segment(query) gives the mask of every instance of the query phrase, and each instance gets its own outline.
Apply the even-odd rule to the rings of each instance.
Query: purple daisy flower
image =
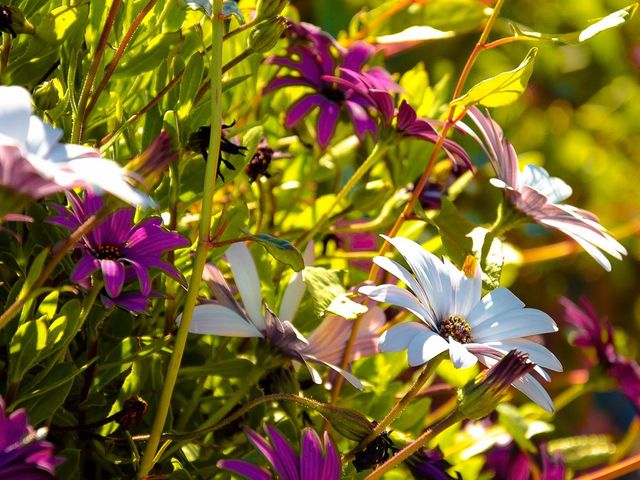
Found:
[[[50,443],[42,440],[46,434],[46,429],[35,430],[29,425],[25,409],[20,409],[10,414],[6,414],[4,400],[0,395],[0,477],[4,480],[55,480],[54,466],[62,462],[61,458],[54,456],[54,446]]]
[[[298,455],[280,431],[266,424],[265,429],[268,435],[268,439],[263,437],[256,432],[247,428],[245,432],[249,440],[271,464],[272,473],[243,460],[221,460],[217,463],[218,467],[232,471],[250,480],[268,480],[278,478],[285,480],[339,480],[341,471],[339,455],[334,444],[325,430],[322,441],[315,431],[310,428],[306,428],[302,431],[300,452]]]
[[[614,330],[609,320],[605,317],[599,317],[595,309],[585,296],[580,301],[580,307],[565,297],[559,301],[565,310],[565,321],[577,329],[573,340],[574,344],[581,347],[590,347],[595,349],[598,359],[598,364],[602,366],[610,376],[617,380],[619,387],[640,414],[640,366],[635,360],[629,359],[617,353],[614,342]]]
[[[453,466],[445,459],[441,450],[437,446],[434,450],[428,450],[423,448],[408,458],[406,463],[413,476],[417,480],[455,480],[461,476],[454,477],[446,471]]]
[[[126,208],[117,211],[106,217],[100,225],[91,232],[84,236],[79,246],[82,256],[71,275],[72,282],[83,282],[97,270],[101,270],[105,281],[105,288],[108,295],[113,300],[119,297],[131,271],[140,283],[140,294],[148,296],[151,291],[151,281],[148,269],[157,268],[178,279],[181,275],[173,266],[161,259],[165,252],[190,245],[188,240],[177,233],[167,231],[162,226],[162,220],[157,217],[147,219],[133,226],[134,208]],[[87,218],[96,213],[103,207],[102,198],[88,192],[83,200],[74,194],[68,195],[71,205],[71,211],[60,205],[52,205],[59,215],[48,220],[70,230],[76,230]]]
[[[556,229],[572,238],[606,270],[611,271],[611,264],[602,251],[619,260],[627,253],[626,249],[608,233],[594,214],[579,208],[561,203],[572,194],[572,190],[563,180],[552,176],[543,168],[530,164],[520,171],[517,155],[513,146],[504,136],[502,129],[489,115],[484,115],[475,107],[469,110],[468,116],[474,121],[480,132],[482,140],[467,126],[467,131],[475,138],[485,151],[497,175],[491,182],[494,186],[503,189],[511,204],[515,209],[543,226]]]
[[[544,445],[540,445],[538,454],[535,459],[521,451],[516,444],[512,442],[509,446],[498,447],[494,449],[487,455],[487,459],[483,470],[493,475],[491,478],[495,480],[529,480],[535,478],[542,480],[564,480],[566,477],[566,469],[561,459],[558,455],[551,456]],[[535,477],[531,474],[533,469],[540,473]],[[531,464],[535,461],[535,465]]]
[[[376,134],[376,124],[367,111],[368,107],[375,107],[370,100],[349,87],[334,81],[334,76],[341,77],[342,68],[359,72],[378,88],[392,91],[400,89],[387,71],[379,67],[365,68],[366,61],[372,56],[374,49],[371,45],[358,41],[346,49],[337,44],[333,38],[312,25],[292,23],[289,30],[293,41],[286,56],[274,56],[267,59],[267,63],[284,66],[297,74],[277,75],[264,87],[264,94],[286,86],[302,86],[311,88],[313,92],[305,95],[296,101],[288,110],[285,121],[286,128],[290,128],[299,122],[315,108],[319,109],[317,120],[317,141],[322,148],[326,148],[333,136],[342,110],[347,111],[354,126],[356,135],[362,139],[368,133]]]

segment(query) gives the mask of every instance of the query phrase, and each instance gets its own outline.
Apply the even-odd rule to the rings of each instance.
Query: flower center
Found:
[[[105,244],[99,247],[95,252],[95,254],[98,259],[111,260],[115,261],[121,259],[121,252],[119,247],[114,245]]]
[[[326,86],[320,91],[321,95],[334,102],[338,103],[342,103],[346,98],[345,94],[342,90]]]
[[[440,327],[440,334],[445,338],[451,337],[460,343],[466,344],[471,342],[471,328],[466,320],[460,316],[456,316],[450,315],[447,319],[443,321]]]

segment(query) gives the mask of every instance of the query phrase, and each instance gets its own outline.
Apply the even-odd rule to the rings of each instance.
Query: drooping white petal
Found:
[[[30,118],[32,109],[31,102],[31,96],[27,90],[18,86],[0,86],[0,134],[10,138],[14,141],[17,146],[24,148],[27,136]]]
[[[306,288],[303,278],[302,272],[294,272],[290,279],[284,292],[282,298],[278,312],[278,317],[283,321],[292,321],[304,295]],[[314,241],[308,243],[303,256],[305,266],[311,266],[314,261]]]
[[[443,262],[434,255],[427,251],[415,242],[409,239],[401,237],[393,238],[382,236],[388,241],[399,251],[409,265],[419,283],[422,285],[437,319],[441,319],[448,315],[452,306],[452,294],[451,281],[448,270]]]
[[[386,284],[378,286],[364,286],[359,288],[358,292],[368,296],[372,299],[379,302],[389,303],[406,309],[422,320],[430,324],[435,328],[435,321],[431,316],[431,312],[424,307],[416,297],[406,290],[395,285]]]
[[[467,368],[472,366],[476,364],[478,360],[476,356],[469,352],[466,347],[450,337],[448,346],[451,360],[456,368]]]
[[[25,144],[28,154],[32,155],[36,155],[40,157],[46,157],[50,150],[57,145],[63,133],[62,130],[55,128],[44,122],[36,116],[32,115],[29,122],[29,128]]]
[[[241,337],[263,337],[262,333],[250,322],[232,310],[221,305],[213,304],[203,304],[195,307],[192,320],[189,327],[189,332],[199,334],[222,336]],[[181,322],[182,314],[177,319],[178,324]]]
[[[307,361],[308,359],[326,366],[333,370],[337,373],[342,376],[358,390],[362,390],[363,386],[359,379],[358,379],[353,375],[349,372],[337,366],[310,355],[305,355],[305,363],[311,371],[312,368]],[[317,377],[312,373],[312,377],[316,383],[321,383],[316,381]]]
[[[513,386],[522,392],[534,402],[550,413],[554,413],[554,406],[553,401],[542,385],[530,374],[527,374],[513,383]]]
[[[478,326],[472,326],[472,337],[474,342],[482,343],[516,338],[546,333],[556,332],[558,329],[552,318],[548,315],[540,310],[526,308],[518,311],[509,311],[495,316],[489,319]]]
[[[418,332],[408,346],[408,364],[411,366],[416,366],[424,364],[434,358],[441,353],[449,348],[447,341],[438,334],[428,329],[423,329]]]
[[[535,342],[525,339],[512,339],[495,342],[488,342],[487,346],[493,347],[500,350],[505,354],[511,350],[515,349],[528,354],[531,361],[541,367],[560,372],[563,371],[562,365],[555,355],[544,346]]]
[[[405,322],[393,326],[381,334],[378,345],[381,352],[397,352],[407,349],[416,336],[420,335],[423,332],[431,332],[433,331],[426,326],[417,322]]]
[[[473,329],[478,326],[488,319],[496,316],[511,310],[520,310],[526,305],[509,290],[503,287],[498,287],[484,296],[480,302],[475,305],[469,314],[465,318]]]
[[[262,299],[259,279],[256,267],[252,256],[246,245],[242,241],[231,245],[225,254],[228,261],[245,308],[251,320],[259,330],[264,330],[266,325],[262,311]]]

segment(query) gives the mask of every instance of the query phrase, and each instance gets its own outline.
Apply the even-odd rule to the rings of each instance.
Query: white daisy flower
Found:
[[[387,257],[375,257],[374,262],[406,284],[410,291],[395,285],[365,286],[358,290],[375,301],[393,304],[409,311],[419,318],[420,322],[401,323],[384,332],[379,341],[380,352],[394,352],[407,350],[409,366],[422,365],[448,349],[451,360],[456,368],[467,368],[479,361],[490,368],[513,348],[526,353],[536,365],[534,372],[515,381],[513,385],[546,410],[553,411],[552,400],[537,379],[551,380],[544,369],[563,371],[560,362],[548,349],[523,337],[558,331],[553,320],[542,311],[529,308],[506,288],[499,287],[481,298],[482,288],[480,268],[474,263],[459,271],[448,259],[441,260],[413,241],[402,237],[385,238],[400,252],[413,272]]]

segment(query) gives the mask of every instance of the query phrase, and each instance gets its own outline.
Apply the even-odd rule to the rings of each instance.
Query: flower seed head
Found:
[[[466,344],[471,342],[471,328],[467,321],[462,317],[457,315],[455,316],[450,315],[448,318],[443,321],[440,327],[440,333],[445,339],[451,337],[459,343]]]

